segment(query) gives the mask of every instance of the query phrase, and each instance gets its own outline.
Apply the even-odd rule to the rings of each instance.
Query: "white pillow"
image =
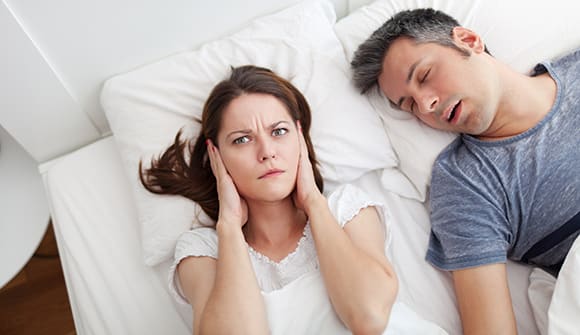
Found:
[[[548,3],[538,0],[513,0],[509,1],[491,0],[378,0],[357,10],[335,24],[335,31],[344,49],[346,57],[350,62],[357,47],[388,19],[401,10],[425,7],[429,7],[444,11],[454,17],[464,26],[480,34],[493,55],[521,72],[528,72],[537,62],[561,55],[580,45],[580,22],[577,18],[577,14],[580,10],[580,3],[573,1],[563,1]],[[431,165],[438,154],[456,135],[429,128],[413,117],[390,107],[382,95],[373,94],[368,97],[381,116],[400,163],[399,167],[412,182],[417,190],[417,199],[424,200],[430,180]]]
[[[577,237],[564,261],[556,282],[548,311],[548,334],[570,334],[577,333],[578,329],[578,314],[580,311],[580,285],[578,285],[578,279],[580,276],[580,237]]]
[[[170,56],[157,62],[109,79],[103,87],[101,101],[123,159],[135,196],[141,229],[144,260],[146,264],[153,266],[171,257],[176,240],[180,233],[199,223],[196,215],[198,207],[192,201],[176,196],[162,196],[149,193],[140,183],[138,176],[138,163],[141,158],[147,167],[151,158],[159,154],[170,145],[177,131],[183,127],[186,135],[195,137],[200,127],[192,118],[200,116],[204,102],[214,85],[229,76],[230,66],[250,64],[267,67],[288,79],[305,94],[313,113],[311,134],[323,175],[331,188],[341,183],[355,179],[369,170],[398,165],[395,156],[379,119],[367,100],[356,92],[349,82],[349,72],[342,48],[333,31],[335,16],[332,4],[327,1],[306,1],[288,9],[256,20],[234,35],[205,44],[197,51],[185,52]],[[210,220],[202,215],[201,220]]]

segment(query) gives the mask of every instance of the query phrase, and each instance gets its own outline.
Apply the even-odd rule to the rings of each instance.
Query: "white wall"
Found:
[[[16,138],[38,162],[55,156],[68,150],[71,137],[78,144],[85,144],[98,137],[99,133],[90,121],[74,98],[69,94],[42,55],[27,36],[20,25],[10,12],[3,2],[0,6],[0,41],[2,41],[2,50],[0,61],[0,123],[12,136]]]
[[[3,0],[0,6],[0,39],[3,51],[0,61],[0,123],[32,156],[38,162],[43,162],[73,150],[108,134],[110,130],[98,101],[101,86],[104,80],[115,74],[120,73],[179,51],[194,49],[205,42],[234,32],[251,19],[289,6],[300,0],[165,0],[60,0],[46,1],[24,0]],[[348,0],[333,0],[339,17],[345,15],[348,7]]]

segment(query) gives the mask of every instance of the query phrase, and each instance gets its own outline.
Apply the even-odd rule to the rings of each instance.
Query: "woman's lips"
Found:
[[[268,178],[270,177],[274,177],[279,175],[283,173],[284,173],[284,171],[279,169],[271,169],[273,170],[269,170],[265,173],[259,177],[259,179]]]

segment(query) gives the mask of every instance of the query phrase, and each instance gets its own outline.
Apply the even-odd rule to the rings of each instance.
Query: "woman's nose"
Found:
[[[261,161],[265,161],[269,159],[273,159],[276,158],[275,146],[267,140],[262,140],[261,143],[259,155],[259,160]]]
[[[273,152],[272,154],[266,154],[262,156],[260,160],[263,161],[270,159],[272,159],[276,158],[276,156]]]

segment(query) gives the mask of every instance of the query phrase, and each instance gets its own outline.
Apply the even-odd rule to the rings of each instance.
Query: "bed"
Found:
[[[251,20],[233,33],[203,43],[190,50],[175,50],[164,57],[128,67],[122,73],[111,73],[103,83],[99,103],[111,131],[93,143],[45,162],[40,167],[49,202],[77,334],[191,334],[192,316],[191,307],[176,303],[168,291],[168,272],[176,235],[205,219],[195,217],[196,205],[181,198],[148,194],[138,183],[137,162],[159,153],[181,127],[187,135],[195,136],[198,127],[190,119],[200,114],[204,99],[213,85],[225,76],[230,65],[255,64],[268,67],[291,80],[306,96],[313,111],[312,135],[328,191],[344,183],[352,183],[364,189],[375,199],[388,205],[391,211],[392,243],[387,251],[399,277],[401,286],[398,298],[423,318],[440,326],[449,334],[462,334],[450,274],[434,269],[424,259],[429,233],[428,201],[429,167],[436,155],[455,135],[431,130],[405,115],[390,109],[381,96],[361,97],[350,84],[348,62],[356,46],[392,14],[401,9],[427,6],[446,10],[466,26],[480,32],[493,54],[523,72],[540,60],[557,56],[580,45],[580,24],[573,16],[580,6],[571,1],[559,3],[547,10],[540,1],[371,1],[332,2],[318,0],[301,2]],[[533,335],[544,332],[548,295],[531,301],[528,294],[532,268],[514,263],[508,263],[509,284],[520,334]],[[553,291],[553,282],[540,287],[542,293]],[[535,20],[549,21],[540,30]],[[337,18],[337,8],[345,11]],[[520,38],[505,38],[519,34]]]

